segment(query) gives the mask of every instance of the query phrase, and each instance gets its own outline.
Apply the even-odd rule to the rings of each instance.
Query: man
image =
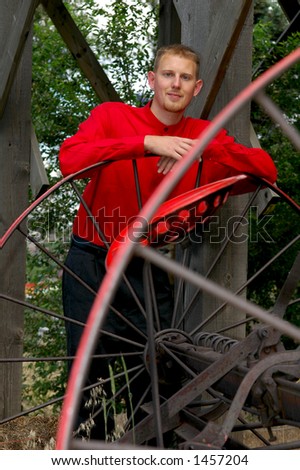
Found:
[[[199,76],[199,58],[193,50],[183,45],[173,45],[159,49],[153,69],[148,75],[149,86],[154,91],[153,98],[145,107],[137,108],[121,103],[103,103],[95,108],[88,119],[80,125],[77,133],[62,144],[59,157],[61,170],[65,177],[98,162],[107,163],[81,175],[90,179],[82,196],[94,219],[87,214],[85,206],[81,204],[74,222],[72,242],[66,264],[96,292],[105,274],[105,260],[107,248],[119,233],[140,211],[139,204],[146,201],[166,175],[187,153],[196,143],[201,133],[210,122],[183,116],[190,102],[201,90],[203,84]],[[276,169],[270,156],[261,149],[249,149],[237,143],[223,129],[199,157],[203,160],[200,185],[240,173],[251,173],[265,178],[272,182],[276,181]],[[65,272],[63,283],[64,312],[66,316],[85,323],[95,296]],[[167,274],[156,268],[152,268],[159,301],[159,314],[162,329],[169,327],[172,308],[172,294]],[[146,335],[145,321],[124,282],[118,290],[113,306]],[[133,260],[126,271],[126,275],[139,300],[143,304],[143,287],[141,279],[142,260]],[[195,162],[170,194],[170,198],[194,188],[199,164]],[[80,327],[71,323],[67,326],[68,355],[75,355],[82,331]],[[112,311],[108,316],[105,329],[122,337],[127,327]],[[123,350],[119,342],[104,336],[96,352],[107,354],[117,348]],[[88,383],[94,383],[105,374],[106,365],[93,360]],[[91,437],[104,438],[103,422],[99,421],[99,425],[92,429]],[[133,160],[136,164],[140,186],[140,198],[136,197]],[[134,403],[137,403],[141,390],[133,385]],[[88,412],[81,407],[79,422],[84,420]],[[132,329],[131,338],[136,339]],[[100,227],[95,230],[95,223]]]

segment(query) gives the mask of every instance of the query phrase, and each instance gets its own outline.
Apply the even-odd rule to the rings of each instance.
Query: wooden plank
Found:
[[[218,9],[218,21],[214,22],[214,27],[209,40],[208,48],[208,52],[206,56],[206,62],[204,65],[205,69],[212,73],[212,75],[208,76],[209,82],[213,84],[210,88],[210,92],[202,95],[202,99],[205,104],[201,113],[201,118],[207,118],[209,115],[222,84],[229,64],[234,52],[239,38],[242,31],[251,6],[252,6],[252,0],[244,0],[244,2],[240,3],[236,1],[232,5],[231,13],[229,8],[223,9],[223,16]],[[218,67],[209,69],[211,61],[211,57],[218,57]],[[225,41],[221,30],[225,22],[227,30],[227,37]],[[221,46],[221,54],[220,51],[220,44]]]
[[[299,14],[300,8],[299,1],[297,0],[278,0],[278,2],[289,21],[290,21],[294,18]],[[299,18],[298,20],[298,31],[299,29]]]
[[[285,40],[292,34],[300,31],[300,4],[298,8],[298,10],[292,18],[289,18],[289,14],[288,16],[284,11],[289,20],[289,24],[288,25],[277,40],[278,41],[283,41]]]
[[[191,46],[200,54],[201,46],[204,40],[206,42],[209,34],[210,26],[208,19],[208,7],[207,0],[202,1],[186,0],[185,1],[179,0],[173,0],[174,5],[181,22],[181,29],[182,31],[181,42]],[[199,22],[201,17],[201,26],[203,27],[199,28]]]
[[[181,22],[179,18],[173,2],[171,2],[168,0],[160,0],[159,9],[159,25],[158,30],[159,34],[158,39],[158,47],[169,44],[180,43],[181,39]]]
[[[41,2],[73,56],[74,58],[94,89],[101,102],[110,101],[121,101],[121,100],[103,69],[97,60],[93,52],[72,18],[67,9],[61,0],[43,0]]]
[[[195,115],[197,109],[198,115],[205,119],[209,116],[224,78],[250,8],[252,4],[252,0],[219,0],[218,5],[209,21],[204,22],[203,17],[206,13],[209,6],[202,2],[201,5],[195,6],[190,2],[184,2],[177,1],[175,4],[182,22],[185,22],[185,29],[183,31],[184,43],[191,43],[191,35],[194,34],[194,46],[197,51],[201,50],[201,77],[204,82],[204,86],[201,92],[192,103],[189,110],[190,114]],[[203,24],[206,37],[203,37],[203,33],[199,35]],[[197,17],[201,22],[201,27],[194,22]],[[205,45],[205,50],[201,44],[201,40]],[[210,30],[206,31],[209,24]],[[196,7],[198,11],[192,11]]]
[[[11,86],[13,82],[18,65],[28,34],[30,30],[34,14],[39,1],[40,0],[23,0],[15,12],[15,14],[8,19],[10,25],[5,34],[3,29],[2,32],[1,45],[2,51],[0,59],[0,118],[3,114],[4,110]],[[5,7],[1,6],[1,13],[2,19],[6,17]]]
[[[253,34],[252,25],[253,11],[252,7],[245,21],[228,67],[214,104],[211,110],[210,117],[215,116],[232,99],[251,82],[252,66],[252,40]],[[248,239],[248,226],[243,222],[233,240],[229,243],[220,263],[215,268],[212,277],[216,282],[234,292],[244,283],[247,277]],[[206,271],[210,268],[211,264],[222,244],[229,236],[233,221],[241,212],[250,195],[246,195],[232,197],[218,214],[218,225],[213,226],[211,233],[206,233],[206,253],[203,245],[203,261]],[[230,120],[226,126],[230,134],[235,136],[236,140],[246,145],[251,145],[249,133],[250,123],[250,103],[242,109],[240,113]],[[224,310],[221,317],[217,319],[214,324],[210,324],[211,331],[217,331],[221,328],[244,318],[244,314],[230,307]],[[204,296],[203,303],[203,311],[214,311],[220,304],[217,300],[208,296]],[[244,336],[244,326],[232,330],[228,330],[223,334],[239,339]],[[219,8],[218,2],[214,0],[213,4],[214,10]],[[195,256],[199,253],[196,247]],[[214,19],[215,10],[212,14]],[[223,234],[225,238],[221,241]]]
[[[30,152],[30,118],[32,34],[30,32],[25,43],[22,56],[14,78],[3,115],[0,122],[0,237],[16,218],[28,205],[29,166]],[[19,233],[15,233],[0,252],[0,268],[1,292],[19,299],[24,299],[26,247],[25,239]],[[22,357],[23,347],[23,307],[0,300],[0,357]],[[1,363],[0,368],[0,420],[21,411],[22,373],[22,363]],[[0,31],[9,35],[13,16],[17,15],[20,4],[19,0],[10,0],[6,5],[6,9],[0,17]]]
[[[176,4],[180,18],[184,23],[182,30],[182,43],[189,45],[198,51],[202,59],[201,74],[205,85],[199,96],[200,100],[194,101],[193,106],[189,108],[189,115],[197,117],[202,114],[206,105],[205,100],[214,94],[215,98],[209,105],[210,112],[208,117],[212,118],[235,96],[251,82],[252,48],[252,7],[248,12],[248,17],[241,28],[241,12],[245,5],[245,1],[204,0],[200,2],[178,0]],[[248,195],[233,198],[219,211],[215,215],[207,230],[192,241],[189,248],[190,252],[189,268],[204,275],[208,273],[222,245],[228,237],[231,225],[230,221],[240,214]],[[209,277],[222,286],[234,291],[245,281],[247,274],[247,226],[244,225],[239,233],[238,241],[244,240],[243,243],[230,243]],[[185,328],[188,332],[195,327],[221,304],[218,300],[202,293],[190,310],[189,317],[185,319]],[[245,106],[242,111],[229,122],[226,127],[230,134],[234,135],[238,141],[246,145],[250,145],[249,133],[250,106]],[[205,331],[215,331],[243,317],[242,313],[229,308],[224,310],[219,318],[205,326]],[[183,303],[186,309],[194,295],[195,289],[188,284],[185,288]],[[244,328],[239,328],[233,331],[226,331],[225,335],[240,338],[244,335]],[[238,23],[241,30],[239,38],[235,38],[236,45],[233,49],[232,35],[236,33],[236,28]],[[228,47],[232,57],[226,67],[222,63]],[[222,67],[223,81],[217,84],[217,92],[213,89],[217,80],[220,67]],[[176,259],[182,258],[181,246],[176,246]]]

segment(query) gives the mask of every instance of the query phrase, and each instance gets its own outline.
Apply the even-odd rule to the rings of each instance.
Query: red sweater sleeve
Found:
[[[235,173],[245,173],[250,174],[264,178],[272,183],[276,182],[277,176],[277,172],[275,164],[269,154],[265,151],[259,148],[249,148],[243,145],[236,143],[232,137],[228,135],[224,129],[218,135],[207,147],[203,154],[203,160],[210,164],[220,168],[221,167],[229,169]]]
[[[102,161],[111,161],[121,159],[131,159],[140,157],[144,155],[144,136],[133,135],[126,137],[126,128],[129,124],[124,122],[123,115],[119,112],[116,106],[113,117],[108,107],[103,104],[96,107],[91,113],[88,119],[80,124],[78,131],[75,135],[66,139],[61,146],[59,154],[59,160],[61,172],[65,176],[75,173],[89,166]],[[114,129],[115,125],[123,127],[125,137],[114,137]],[[87,177],[85,173],[82,177]]]

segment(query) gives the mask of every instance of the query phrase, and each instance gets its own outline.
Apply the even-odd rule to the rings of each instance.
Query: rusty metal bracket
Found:
[[[228,353],[220,356],[220,358],[209,366],[166,401],[160,406],[162,421],[164,422],[171,418],[178,416],[181,410],[195,399],[208,388],[236,366],[246,360],[248,356],[258,349],[261,343],[257,330],[255,330],[242,341],[232,347]],[[155,433],[153,414],[151,414],[135,426],[134,433],[132,430],[120,439],[120,442],[134,442],[134,437],[136,444],[140,443],[140,438],[147,429],[148,436],[154,437]]]
[[[205,428],[194,440],[204,443],[208,443],[221,448],[225,443],[230,432],[232,432],[233,428],[245,401],[250,391],[256,380],[260,377],[262,373],[268,370],[269,368],[274,367],[280,362],[281,366],[284,362],[288,363],[300,360],[300,350],[295,351],[280,353],[264,359],[254,366],[244,378],[233,400],[223,424],[219,425],[210,423]]]

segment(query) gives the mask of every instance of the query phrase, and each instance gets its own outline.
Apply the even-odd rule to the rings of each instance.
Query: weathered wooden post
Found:
[[[192,47],[201,55],[201,77],[205,83],[203,89],[190,107],[189,112],[191,116],[211,119],[235,96],[251,81],[252,49],[252,27],[253,1],[249,0],[205,0],[197,2],[190,0],[174,0],[173,5],[181,22],[181,42]],[[239,214],[246,196],[234,198],[223,208],[217,213],[218,219],[213,219],[209,232],[204,232],[202,242],[194,242],[190,245],[191,255],[190,267],[203,274],[207,273],[226,236],[228,236],[230,220]],[[210,277],[219,284],[235,291],[243,282],[246,278],[247,270],[247,232],[239,233],[239,241],[245,239],[243,243],[229,243],[228,248],[222,258],[222,262],[217,264]],[[188,331],[200,323],[209,313],[214,311],[219,304],[218,300],[206,295],[200,295],[185,323],[185,327]],[[249,133],[250,129],[250,114],[248,106],[226,126],[230,134],[234,135],[239,142],[250,145]],[[217,324],[212,322],[205,328],[215,331],[237,320],[237,312],[233,312],[228,307]],[[190,300],[193,296],[194,289],[188,285],[184,295],[184,305],[188,305]],[[242,337],[244,329],[240,328],[229,334]],[[165,21],[167,26],[171,19],[166,15],[161,20],[161,25]],[[168,25],[165,30],[173,31],[172,25]],[[177,256],[181,257],[180,248]],[[162,35],[160,43],[165,39]],[[165,38],[171,42],[172,38]]]
[[[31,23],[37,2],[24,0],[21,6],[19,0],[12,0],[1,3],[0,22],[0,41],[2,50],[0,64],[0,101],[1,105],[0,132],[0,234],[1,237],[9,226],[28,205],[28,192],[31,145],[30,141],[31,131],[30,105],[31,97]],[[1,283],[0,288],[5,294],[18,299],[24,299],[25,269],[26,249],[24,237],[15,232],[10,240],[0,251],[0,275]],[[14,303],[0,300],[0,358],[22,357],[23,348],[23,308]],[[0,419],[10,416],[20,411],[21,405],[22,365],[18,363],[0,363]]]

